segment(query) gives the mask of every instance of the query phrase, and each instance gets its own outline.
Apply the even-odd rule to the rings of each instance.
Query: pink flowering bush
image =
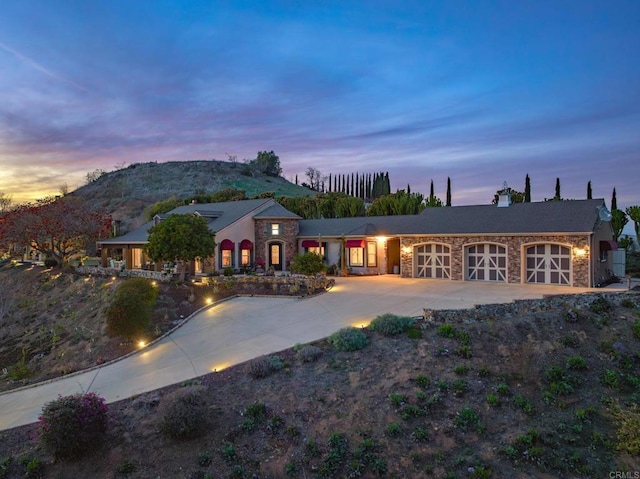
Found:
[[[93,450],[102,442],[107,428],[108,410],[104,399],[91,392],[89,393],[61,396],[45,405],[39,420],[39,437],[43,447],[57,459],[70,458],[77,458],[88,452]]]

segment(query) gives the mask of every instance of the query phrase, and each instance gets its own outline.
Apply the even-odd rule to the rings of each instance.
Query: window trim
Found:
[[[373,240],[368,240],[366,244],[367,250],[367,267],[377,267],[377,241]],[[369,261],[373,258],[373,262]]]
[[[348,248],[349,250],[349,265],[355,267],[364,267],[365,263],[364,254],[364,249],[366,249],[362,247],[358,247],[356,248]],[[353,255],[356,250],[360,253],[355,253],[360,257],[356,259],[357,263],[353,261]]]

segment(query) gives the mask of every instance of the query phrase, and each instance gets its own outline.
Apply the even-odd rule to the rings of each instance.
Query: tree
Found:
[[[526,196],[524,192],[520,192],[509,187],[507,187],[511,199],[511,203],[525,203],[525,196]],[[492,201],[492,204],[498,204],[500,195],[504,190],[497,190]]]
[[[434,198],[435,198],[434,187],[434,183],[432,179],[430,183],[430,188],[429,201],[433,200],[431,199]]]
[[[67,261],[69,257],[85,250],[88,244],[108,235],[111,225],[111,216],[102,208],[95,209],[84,200],[73,196],[67,196],[60,198],[51,197],[39,200],[35,204],[31,203],[21,205],[0,217],[0,238],[7,244],[12,244],[21,247],[29,247],[55,260],[61,264]]]
[[[529,203],[531,202],[531,191],[530,178],[528,174],[526,174],[525,182],[524,201],[524,202]]]
[[[628,219],[624,211],[616,209],[611,212],[612,216],[611,223],[613,230],[614,240],[617,241],[621,234],[623,230],[625,225],[628,223]]]
[[[12,197],[10,195],[6,195],[4,192],[0,192],[0,213],[6,212],[10,209],[12,201]]]
[[[561,195],[560,184],[560,179],[558,178],[556,178],[555,194],[553,200],[554,200],[558,201],[562,199]]]
[[[425,204],[423,195],[418,193],[407,194],[404,190],[400,190],[393,194],[385,195],[375,199],[367,211],[367,216],[411,215],[419,213],[425,208]],[[439,200],[438,206],[442,206],[442,202]]]
[[[279,157],[272,151],[267,152],[259,151],[256,158],[249,163],[259,171],[267,175],[276,177],[281,175],[282,170]]]
[[[321,255],[311,252],[307,252],[296,255],[291,262],[290,269],[293,273],[303,274],[308,276],[312,276],[327,270],[323,263],[323,259]]]
[[[180,265],[180,279],[184,282],[185,272],[184,262],[192,261],[199,257],[204,258],[212,256],[214,252],[215,244],[212,234],[207,225],[207,220],[203,217],[190,214],[179,215],[175,213],[149,229],[148,242],[144,248],[149,257],[154,261],[177,261]]]
[[[446,206],[450,208],[452,204],[451,189],[451,181],[449,176],[447,179],[446,204]]]
[[[589,181],[587,185],[587,199],[592,199],[592,188],[591,181]]]
[[[110,304],[105,311],[107,322],[107,333],[111,336],[122,336],[129,339],[139,338],[148,329],[153,312],[153,306],[156,301],[158,294],[157,288],[146,278],[131,278],[120,284],[115,293]]]
[[[89,184],[96,181],[97,180],[108,173],[101,169],[96,169],[87,173],[85,176],[86,183]]]
[[[634,205],[626,208],[626,213],[631,219],[634,223],[634,228],[637,240],[640,240],[640,206]]]
[[[305,174],[309,181],[309,187],[314,190],[320,191],[321,184],[325,177],[322,174],[318,169],[312,167],[308,167]]]
[[[614,186],[612,194],[611,207],[611,211],[614,211],[618,209],[617,206],[616,188]]]

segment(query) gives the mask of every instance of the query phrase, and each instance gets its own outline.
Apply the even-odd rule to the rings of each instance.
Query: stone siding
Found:
[[[268,244],[274,242],[280,242],[283,246],[283,253],[284,269],[288,269],[288,266],[298,252],[297,245],[297,238],[299,230],[299,221],[296,219],[255,219],[255,260],[258,264],[261,260],[266,266],[268,263]],[[278,223],[280,226],[280,235],[271,235],[271,223]]]
[[[587,252],[586,256],[580,257],[573,255],[572,264],[572,285],[578,287],[590,287],[589,268],[589,238],[585,235],[569,235],[489,236],[442,236],[402,237],[401,242],[401,277],[413,277],[413,252],[414,246],[427,243],[439,243],[448,245],[451,249],[451,280],[464,280],[464,248],[468,245],[483,243],[499,244],[506,247],[507,255],[507,283],[524,283],[522,270],[524,257],[523,246],[542,243],[552,243],[564,245],[573,248],[584,248]]]

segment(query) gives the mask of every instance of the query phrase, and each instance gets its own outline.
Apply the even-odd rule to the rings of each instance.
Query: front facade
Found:
[[[322,255],[328,267],[355,275],[396,274],[402,277],[460,281],[484,281],[508,283],[526,283],[593,287],[604,283],[613,273],[612,251],[616,250],[608,213],[602,200],[582,200],[511,204],[507,201],[497,205],[428,208],[418,215],[304,220],[285,209],[272,199],[179,207],[168,214],[199,214],[207,217],[217,245],[211,257],[199,259],[190,266],[191,274],[213,274],[227,268],[238,270],[261,268],[287,272],[291,261],[297,253],[312,252]],[[125,269],[148,268],[158,271],[161,266],[145,263],[143,247],[152,222],[127,235],[101,242],[104,266],[115,260]],[[123,258],[113,260],[114,252],[123,251]]]

